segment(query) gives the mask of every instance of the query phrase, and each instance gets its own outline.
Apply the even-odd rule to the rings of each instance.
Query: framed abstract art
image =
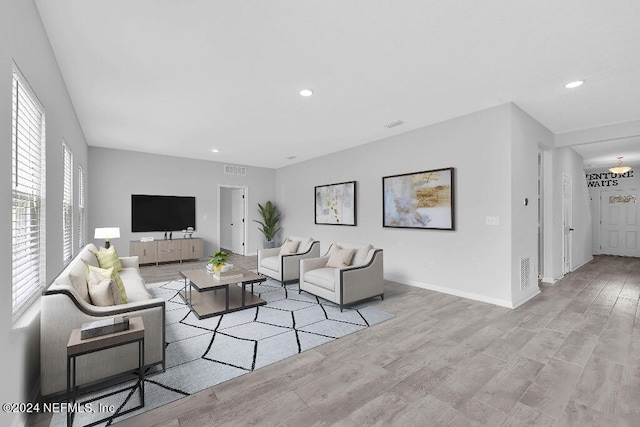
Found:
[[[323,224],[352,226],[356,226],[356,181],[318,186],[315,187],[315,224]]]
[[[383,189],[383,227],[400,228],[423,229],[455,230],[454,217],[454,167],[382,177]]]

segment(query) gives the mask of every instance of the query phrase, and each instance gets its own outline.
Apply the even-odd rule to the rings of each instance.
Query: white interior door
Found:
[[[244,188],[238,188],[232,190],[231,205],[231,251],[237,254],[244,255],[244,247],[245,199],[245,193]]]
[[[610,191],[602,191],[601,196],[601,253],[604,254],[624,256],[640,256],[639,237],[639,226],[638,199],[640,195],[640,191],[636,190],[612,190]]]
[[[572,262],[571,251],[572,253],[572,230],[573,232],[572,223],[572,177],[567,173],[563,173],[562,187],[563,201],[562,207],[563,209],[563,274],[567,274],[571,272]]]

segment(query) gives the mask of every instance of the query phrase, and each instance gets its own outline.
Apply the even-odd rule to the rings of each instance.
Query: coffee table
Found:
[[[253,294],[253,284],[266,281],[266,277],[242,268],[237,267],[233,269],[236,277],[230,278],[217,278],[204,268],[181,271],[178,272],[185,280],[184,290],[180,291],[180,295],[189,306],[199,320],[201,319],[266,304],[266,301]],[[251,285],[251,293],[246,290],[246,285]],[[241,273],[242,277],[236,275]],[[241,287],[236,285],[241,283]]]

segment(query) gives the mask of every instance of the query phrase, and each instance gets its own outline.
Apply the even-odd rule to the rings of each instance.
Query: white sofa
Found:
[[[326,255],[322,257],[305,259],[300,262],[300,292],[305,291],[340,305],[341,311],[345,305],[352,304],[372,297],[379,296],[384,300],[383,257],[383,249],[377,249],[368,244],[359,244],[338,242],[331,245]],[[331,255],[336,248],[351,249],[355,251],[351,264],[340,268],[326,267]]]
[[[280,254],[282,248],[259,249],[257,256],[257,272],[270,277],[281,282],[283,285],[298,281],[299,277],[299,266],[300,260],[320,256],[320,242],[310,238],[294,236],[290,236],[287,240],[300,242],[296,252],[292,254]]]
[[[70,279],[70,274],[86,274],[88,265],[99,266],[94,252],[97,248],[92,244],[88,244],[79,253],[55,279],[43,293],[41,300],[41,349],[40,388],[42,397],[66,392],[66,348],[72,329],[80,328],[83,323],[114,316],[142,317],[145,329],[144,354],[146,367],[161,364],[164,371],[165,364],[165,303],[163,299],[152,299],[139,272],[138,257],[120,257],[122,268],[120,275],[124,284],[129,302],[124,304],[102,307],[92,305],[87,289],[75,288]],[[82,386],[98,380],[106,379],[138,368],[138,344],[130,344],[82,356],[77,359],[77,385]]]

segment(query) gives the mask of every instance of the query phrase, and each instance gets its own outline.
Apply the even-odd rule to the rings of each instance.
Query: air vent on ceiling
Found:
[[[520,289],[523,290],[527,288],[530,284],[530,273],[531,267],[530,258],[522,258],[520,261]]]
[[[405,123],[401,120],[396,120],[391,122],[390,122],[384,125],[384,127],[389,128],[391,128],[399,126]]]
[[[234,165],[225,165],[224,168],[224,172],[225,174],[236,175],[242,175],[242,176],[246,175],[246,167]]]

